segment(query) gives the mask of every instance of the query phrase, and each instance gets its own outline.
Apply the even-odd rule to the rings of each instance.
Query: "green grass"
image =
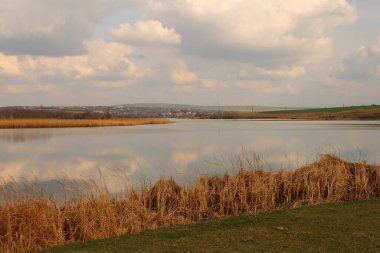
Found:
[[[255,216],[248,216],[232,217],[224,220],[192,225],[164,228],[153,231],[149,231],[138,234],[121,237],[62,246],[43,251],[47,253],[72,252],[78,253],[93,252],[211,252],[351,252],[380,252],[380,199],[374,200],[321,205],[263,213]]]
[[[311,109],[293,110],[273,111],[262,112],[262,113],[269,114],[283,114],[302,113],[328,113],[341,112],[357,110],[376,109],[380,108],[380,105],[364,105],[360,106],[356,106],[342,107],[320,108]]]

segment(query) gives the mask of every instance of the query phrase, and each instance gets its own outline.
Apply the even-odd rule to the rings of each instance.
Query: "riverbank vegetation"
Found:
[[[10,188],[4,183],[1,188],[0,199],[0,252],[18,252],[49,247],[55,245],[78,241],[85,241],[138,232],[168,226],[193,223],[245,214],[254,214],[265,211],[297,207],[319,203],[358,200],[380,197],[380,165],[369,165],[365,161],[347,162],[333,155],[323,155],[315,162],[292,171],[266,171],[259,164],[250,158],[242,157],[233,163],[238,171],[236,175],[210,176],[200,177],[192,187],[181,186],[172,179],[161,179],[155,185],[144,184],[138,189],[132,189],[122,194],[111,194],[103,184],[89,184],[89,189],[77,196],[60,203],[52,196],[46,196],[43,192],[35,191],[19,192],[16,184]]]
[[[221,112],[217,114],[209,115],[204,115],[200,118],[212,118],[235,119],[262,119],[295,120],[380,120],[380,105],[371,105],[369,106],[359,106],[343,107],[321,108],[312,109],[294,110],[269,111],[263,112]]]
[[[244,215],[216,221],[205,222],[197,224],[162,228],[152,231],[148,231],[137,234],[81,243],[70,244],[53,248],[43,251],[45,253],[79,253],[129,252],[154,253],[178,252],[199,253],[224,252],[259,253],[263,252],[272,253],[341,252],[351,253],[356,252],[380,252],[380,199],[317,205],[306,207],[261,213],[256,215]]]
[[[133,125],[156,124],[164,124],[172,122],[166,119],[144,118],[123,118],[101,119],[43,119],[36,119],[0,119],[0,129],[9,128],[57,128],[80,127],[94,127],[117,126],[129,126]]]

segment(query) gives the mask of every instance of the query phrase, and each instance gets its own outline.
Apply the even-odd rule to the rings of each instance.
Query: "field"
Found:
[[[117,126],[129,126],[133,125],[156,124],[163,124],[172,122],[166,119],[144,118],[117,118],[113,119],[0,119],[0,129],[9,128],[57,128],[80,127],[94,127]]]
[[[203,117],[206,118],[214,118],[237,119],[263,119],[304,120],[380,120],[380,105],[373,105],[369,106],[360,106],[344,107],[322,108],[313,109],[295,110],[268,111],[264,112],[221,112],[220,114],[216,114],[209,117]]]
[[[274,115],[278,118],[285,119],[295,119],[318,120],[380,120],[380,105],[372,105],[370,106],[361,106],[343,107],[323,108],[300,110],[278,111],[266,112],[262,112],[262,114],[267,115]]]
[[[367,106],[363,105],[364,106],[358,106],[340,107],[320,108],[311,109],[293,110],[272,111],[269,111],[265,113],[272,114],[279,114],[277,113],[284,114],[303,113],[330,113],[345,112],[358,111],[369,110],[380,109],[380,105],[371,105]]]
[[[335,156],[325,155],[318,160],[293,171],[266,171],[254,160],[243,156],[236,160],[233,164],[239,172],[235,175],[228,175],[208,177],[200,177],[191,188],[179,185],[172,179],[161,179],[155,185],[143,184],[139,189],[131,189],[122,194],[112,195],[102,183],[89,182],[88,189],[75,197],[60,203],[51,196],[47,196],[41,191],[31,189],[26,192],[19,192],[16,184],[11,187],[0,183],[0,207],[0,252],[20,252],[73,242],[93,240],[139,232],[163,227],[201,222],[235,216],[322,203],[358,200],[380,197],[380,165],[368,165],[365,161],[353,162],[346,162]]]
[[[329,252],[380,252],[380,199],[322,205],[262,213],[255,216],[249,215],[228,218],[224,220],[200,223],[200,224],[163,228],[153,231],[143,232],[139,234],[61,246],[44,251],[44,253],[74,253],[137,252],[215,252]]]

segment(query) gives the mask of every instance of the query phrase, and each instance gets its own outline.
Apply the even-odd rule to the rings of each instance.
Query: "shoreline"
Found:
[[[144,125],[153,124],[168,124],[174,122],[168,119],[154,118],[126,118],[104,119],[61,119],[39,118],[37,119],[0,119],[0,129],[17,129],[40,128],[84,128],[101,127],[124,126]]]
[[[380,164],[368,164],[364,161],[354,162],[347,162],[336,156],[326,154],[313,163],[288,171],[266,171],[255,167],[254,161],[241,160],[238,174],[227,174],[219,176],[203,176],[198,178],[194,186],[190,187],[182,186],[172,179],[160,179],[153,185],[144,182],[139,189],[131,189],[118,195],[112,195],[101,182],[89,182],[87,192],[81,191],[76,198],[66,200],[62,205],[52,196],[47,196],[43,192],[34,190],[26,193],[18,192],[17,184],[10,187],[0,183],[0,195],[3,200],[0,204],[0,238],[0,252],[17,252],[45,248],[56,245],[111,237],[176,225],[198,223],[207,220],[217,220],[232,216],[258,213],[282,209],[289,209],[321,203],[329,203],[368,199],[380,197]]]
[[[242,215],[215,221],[207,221],[194,224],[161,228],[136,234],[99,240],[69,244],[50,248],[40,253],[75,253],[80,252],[84,253],[123,252],[127,253],[138,252],[187,252],[191,253],[206,252],[285,252],[376,252],[380,247],[380,235],[378,231],[380,224],[380,198],[370,200],[354,201],[316,205],[305,207],[260,213],[256,215]],[[352,240],[352,238],[360,238],[360,240]]]
[[[308,120],[312,121],[323,120],[329,121],[340,120],[356,120],[360,121],[365,120],[380,120],[380,106],[375,105],[373,106],[362,106],[330,108],[309,109],[299,110],[268,111],[262,112],[232,112],[224,111],[216,114],[210,115],[204,115],[199,118],[212,118],[235,119],[249,119],[290,120]]]

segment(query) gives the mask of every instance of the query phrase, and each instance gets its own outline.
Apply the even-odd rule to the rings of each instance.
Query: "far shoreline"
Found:
[[[0,129],[17,129],[40,128],[86,128],[101,127],[124,126],[146,125],[151,124],[165,124],[174,123],[171,120],[162,118],[122,118],[100,119],[64,119],[42,118],[31,118],[27,119],[21,118],[15,119],[0,119]]]
[[[380,106],[376,105],[372,105],[370,106],[360,106],[346,107],[324,108],[297,110],[270,111],[260,112],[221,112],[215,113],[211,115],[203,115],[198,118],[207,119],[205,118],[214,119],[249,119],[272,120],[284,120],[307,121],[346,121],[348,120],[357,121],[380,120]]]

